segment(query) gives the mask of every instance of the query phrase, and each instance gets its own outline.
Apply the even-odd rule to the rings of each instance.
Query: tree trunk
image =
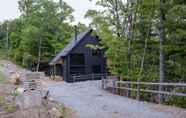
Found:
[[[6,36],[6,47],[7,53],[7,57],[9,60],[9,31],[8,24],[7,22],[7,26],[6,29],[7,27]]]
[[[38,57],[36,70],[38,73],[39,70],[41,58],[41,47],[42,41],[40,36],[39,40],[38,51]]]
[[[146,52],[147,46],[147,42],[148,38],[146,38],[145,41],[143,52],[141,62],[140,71],[139,75],[141,76],[144,70],[144,65]]]
[[[131,78],[131,54],[132,56],[131,44],[133,36],[133,14],[131,9],[132,5],[131,0],[126,1],[128,2],[128,7],[127,8],[129,13],[128,18],[128,37],[127,35],[128,43],[128,52],[127,57],[128,63],[127,68],[128,72],[127,70],[129,82]],[[129,90],[128,95],[130,98],[130,92]],[[128,88],[130,88],[130,84],[129,83]]]
[[[160,53],[159,58],[159,81],[160,83],[164,82],[164,77],[165,79],[164,74],[164,47],[163,49],[165,38],[166,40],[165,31],[164,23],[165,21],[165,15],[163,5],[165,4],[165,0],[160,0],[160,36],[159,34],[160,38],[160,44],[159,55]],[[159,103],[162,103],[163,102],[163,98],[162,94],[159,94]],[[159,91],[163,91],[163,86],[160,85],[159,87]]]

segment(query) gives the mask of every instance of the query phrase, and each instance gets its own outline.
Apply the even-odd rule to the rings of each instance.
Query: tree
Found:
[[[160,31],[160,58],[159,56],[160,60],[159,75],[160,83],[163,83],[165,77],[163,76],[165,76],[164,71],[164,48],[163,48],[165,40],[167,39],[165,39],[166,37],[164,24],[166,19],[165,16],[165,9],[164,11],[165,0],[160,0],[160,29],[159,27]],[[159,94],[159,98],[161,103],[162,103],[162,96],[163,95]],[[161,90],[162,92],[163,88],[160,84],[159,89],[160,92]]]
[[[11,47],[10,56],[13,61],[23,66],[27,67],[34,66],[38,71],[40,67],[40,63],[48,63],[56,54],[58,52],[68,43],[70,38],[74,35],[72,25],[70,24],[73,19],[73,18],[72,14],[73,10],[68,4],[61,0],[60,2],[56,2],[49,0],[20,0],[19,3],[19,8],[21,12],[21,16],[19,18],[9,21],[9,41]],[[4,40],[6,37],[6,22],[3,22],[0,26],[0,38],[1,36],[3,41],[0,42],[1,43],[5,44]],[[83,28],[83,24],[80,24],[82,28]],[[3,44],[2,46],[4,48],[5,48]]]
[[[179,1],[174,0],[170,1],[167,1],[161,5],[159,4],[163,1],[153,0],[136,0],[123,2],[122,0],[101,0],[96,3],[100,6],[104,8],[100,10],[89,10],[85,16],[86,17],[92,20],[91,26],[95,28],[97,33],[102,37],[102,42],[103,46],[106,50],[106,55],[110,61],[109,62],[118,67],[111,66],[110,69],[112,72],[121,76],[124,78],[128,78],[127,74],[131,76],[130,79],[135,80],[138,78],[143,78],[143,80],[160,81],[160,71],[161,73],[161,80],[168,81],[174,77],[175,81],[179,78],[184,78],[184,72],[183,68],[184,62],[176,57],[185,57],[183,53],[184,49],[183,44],[186,44],[183,40],[185,36],[184,29],[185,24],[184,22],[185,10],[184,12],[185,4],[183,1]],[[168,80],[163,76],[170,76]],[[161,35],[161,40],[163,39],[160,44],[160,37]],[[130,73],[127,71],[129,66]],[[167,19],[164,19],[165,14]],[[162,56],[160,61],[160,54]],[[132,49],[132,55],[130,53]],[[179,68],[181,69],[176,69],[176,67]],[[179,51],[179,56],[177,55]],[[178,61],[173,61],[175,59]]]

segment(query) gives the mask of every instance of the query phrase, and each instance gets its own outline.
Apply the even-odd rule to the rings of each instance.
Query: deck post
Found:
[[[116,93],[115,88],[116,90],[116,81],[112,81],[113,83],[113,91],[112,89],[113,93]]]
[[[126,90],[126,96],[129,97],[129,90]],[[127,88],[129,88],[129,83],[126,83]]]
[[[72,75],[73,81],[74,82],[75,82],[75,78],[77,77],[73,76]]]
[[[56,76],[56,63],[54,66],[54,76]]]
[[[163,103],[163,95],[160,92],[158,96],[158,99],[160,99],[158,100],[159,104],[162,104]],[[162,90],[160,89],[159,92]],[[161,85],[160,85],[161,86]],[[160,88],[161,88],[161,87]]]
[[[91,74],[91,77],[93,81],[94,79],[94,74]]]
[[[120,85],[116,80],[115,84],[116,88],[115,90],[116,94],[119,94],[119,89]]]
[[[139,100],[140,100],[140,83],[138,79],[137,84],[137,90],[136,99]]]
[[[103,76],[101,77],[102,83],[102,89],[105,89],[105,81]]]

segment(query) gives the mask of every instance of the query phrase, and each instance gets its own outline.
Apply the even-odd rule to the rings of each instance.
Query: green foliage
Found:
[[[59,52],[69,41],[72,35],[73,29],[70,23],[73,19],[73,18],[72,14],[73,10],[69,5],[62,1],[62,3],[58,3],[50,0],[20,0],[19,3],[19,8],[22,14],[21,15],[18,19],[15,19],[6,23],[5,21],[4,23],[0,25],[1,27],[0,37],[2,37],[2,39],[6,38],[6,27],[8,23],[9,30],[9,50],[11,59],[15,62],[25,67],[30,67],[28,66],[37,63],[39,56],[39,49],[41,46],[41,58],[42,62],[47,63],[51,60],[55,54]],[[6,41],[0,41],[0,46],[4,49],[6,49]],[[82,28],[81,29],[85,28],[85,26],[81,24],[78,25]],[[41,45],[40,43],[41,40]]]
[[[186,3],[182,0],[172,0],[166,1],[161,5],[159,0],[144,0],[128,1],[124,2],[121,0],[98,0],[97,4],[103,8],[102,10],[89,10],[85,16],[87,18],[92,20],[91,26],[95,28],[97,33],[101,36],[102,40],[102,45],[107,50],[105,54],[108,60],[109,71],[110,70],[112,74],[115,74],[121,77],[125,80],[135,81],[139,79],[142,81],[150,81],[156,82],[160,80],[159,76],[160,70],[159,66],[160,62],[159,58],[160,48],[160,33],[163,27],[165,30],[164,34],[165,36],[165,40],[163,44],[164,60],[165,70],[164,68],[165,76],[164,81],[169,82],[186,82],[185,78],[186,58],[186,21]],[[171,104],[178,105],[182,107],[186,102],[184,97],[170,97],[167,103]],[[143,100],[151,100],[150,96],[146,93],[142,93]],[[160,24],[161,9],[165,15],[165,20]]]
[[[101,0],[96,3],[104,9],[102,10],[89,10],[85,16],[87,18],[92,20],[91,26],[95,28],[97,33],[102,37],[102,43],[106,50],[106,55],[109,61],[109,67],[111,72],[120,76],[131,80],[135,80],[139,78],[143,77],[143,81],[159,81],[159,30],[160,4],[159,0],[139,0],[135,2],[131,3],[129,1],[126,3],[119,0]],[[166,14],[166,21],[164,22],[166,31],[166,40],[164,45],[165,59],[165,72],[166,76],[165,81],[184,81],[185,76],[186,58],[185,51],[186,49],[185,44],[186,44],[185,40],[186,34],[185,25],[185,10],[186,4],[182,1],[171,0],[162,5],[166,9],[163,9]],[[129,47],[128,32],[126,28],[130,22],[127,19],[131,13],[137,16],[132,21],[133,25],[132,34],[132,40],[130,45],[131,51],[131,57],[129,61],[128,57],[128,51]],[[128,66],[128,62],[131,62],[131,66],[129,70]],[[129,8],[128,4],[131,4]]]
[[[6,83],[7,82],[7,78],[1,71],[0,73],[0,83]],[[0,64],[0,66],[1,66],[1,65]]]
[[[186,97],[182,97],[178,96],[180,97],[176,96],[171,96],[166,99],[166,103],[170,105],[175,105],[179,106],[183,108],[186,108]],[[184,88],[177,88],[173,91],[175,92],[180,93],[186,93],[186,89]]]
[[[6,57],[6,51],[2,49],[0,49],[0,59],[5,59]]]
[[[71,109],[67,108],[65,105],[61,104],[57,106],[57,108],[61,114],[62,114],[64,118],[69,118],[73,117],[73,113]]]
[[[13,104],[8,104],[4,106],[4,110],[8,113],[12,113],[16,112],[16,106],[12,103]]]

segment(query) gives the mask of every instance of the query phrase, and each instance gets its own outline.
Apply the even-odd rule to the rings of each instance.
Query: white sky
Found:
[[[91,2],[88,0],[63,0],[66,2],[76,11],[73,14],[75,18],[76,22],[75,20],[76,24],[77,22],[81,22],[87,24],[90,22],[86,19],[84,19],[84,16],[87,10],[90,9],[96,9],[97,7],[95,5],[95,1],[97,0],[91,0]],[[1,22],[8,19],[13,19],[19,16],[20,14],[18,7],[18,3],[16,3],[20,0],[0,0],[0,22]]]

